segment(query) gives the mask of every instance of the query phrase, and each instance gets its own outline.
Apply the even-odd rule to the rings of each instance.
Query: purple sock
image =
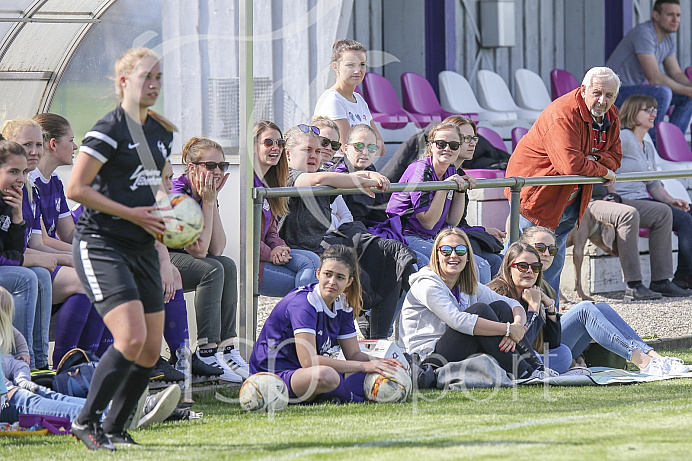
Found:
[[[104,324],[104,329],[99,346],[96,351],[96,355],[101,358],[103,355],[114,342],[114,339],[108,328]]]
[[[185,344],[185,340],[189,339],[186,304],[182,289],[178,289],[175,293],[174,297],[165,305],[165,316],[164,337],[172,355],[176,352],[180,346]]]
[[[340,382],[337,388],[329,392],[320,395],[319,400],[323,399],[328,400],[333,398],[337,399],[340,403],[360,403],[364,402],[364,393],[363,386],[366,373],[362,372],[355,373],[344,380],[342,376]]]
[[[78,343],[91,308],[91,303],[86,295],[78,293],[67,298],[57,312],[55,336],[55,345],[53,355],[53,366],[56,367],[64,355],[70,350],[76,347]]]
[[[105,325],[101,317],[93,305],[92,305],[82,332],[78,344],[81,349],[96,353],[97,349],[99,348],[105,327]]]

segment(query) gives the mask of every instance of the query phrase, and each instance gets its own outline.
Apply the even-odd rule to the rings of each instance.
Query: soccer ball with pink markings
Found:
[[[163,234],[157,235],[157,240],[161,242],[169,248],[179,249],[190,245],[196,241],[202,232],[204,225],[204,219],[201,208],[193,198],[183,194],[170,194],[157,201],[156,205],[158,209],[153,212],[163,218],[166,230]]]

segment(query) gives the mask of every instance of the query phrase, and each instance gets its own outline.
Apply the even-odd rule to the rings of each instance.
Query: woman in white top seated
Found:
[[[336,76],[336,81],[334,85],[323,93],[316,104],[314,115],[327,117],[335,121],[339,130],[339,140],[342,145],[346,143],[352,126],[362,123],[368,124],[375,130],[379,151],[383,150],[383,142],[380,134],[374,122],[368,106],[362,96],[355,91],[356,87],[363,81],[366,71],[367,52],[364,46],[355,40],[347,39],[342,39],[335,42],[332,49],[332,67]]]
[[[466,264],[474,256],[465,232],[451,226],[440,231],[435,239],[430,264],[410,277],[410,289],[405,299],[401,315],[400,334],[404,347],[409,354],[418,354],[424,363],[438,368],[448,362],[458,362],[478,353],[488,354],[495,358],[503,369],[518,378],[536,377],[540,379],[557,374],[543,366],[524,337],[525,331],[526,314],[522,306],[516,300],[499,295],[477,281],[475,264]]]

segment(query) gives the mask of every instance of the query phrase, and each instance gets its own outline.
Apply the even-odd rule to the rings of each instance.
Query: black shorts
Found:
[[[103,317],[114,308],[127,302],[138,300],[143,303],[145,314],[159,312],[164,309],[163,293],[158,256],[153,244],[150,249],[133,253],[125,252],[97,237],[73,241],[73,259],[78,276],[87,294],[99,313]]]

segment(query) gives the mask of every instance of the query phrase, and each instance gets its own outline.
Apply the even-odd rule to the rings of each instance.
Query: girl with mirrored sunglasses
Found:
[[[376,143],[382,150],[384,145],[381,137],[373,119],[367,103],[359,93],[354,90],[363,81],[366,71],[367,52],[364,46],[355,40],[347,39],[339,39],[332,46],[332,68],[335,72],[336,80],[335,84],[321,95],[316,105],[314,113],[315,116],[325,116],[336,122],[339,128],[340,136],[339,141],[343,146],[347,141],[350,128],[357,124],[364,123],[370,125],[376,133]]]
[[[422,361],[422,368],[429,366],[436,368],[451,362],[458,362],[478,353],[484,353],[493,357],[505,371],[519,378],[535,377],[540,379],[555,373],[546,369],[538,359],[527,353],[532,348],[525,337],[526,314],[519,302],[512,298],[500,295],[477,281],[475,264],[468,264],[474,257],[467,235],[457,228],[449,227],[440,231],[433,244],[430,264],[410,277],[410,290],[405,299],[400,321],[400,337],[408,354],[417,354]]]
[[[290,248],[278,234],[277,226],[279,219],[288,213],[288,199],[284,197],[278,198],[264,198],[262,208],[261,227],[259,285],[259,294],[265,296],[282,297],[295,288],[316,282],[316,271],[319,266],[319,256],[310,251]],[[275,123],[264,119],[254,125],[255,154],[255,170],[254,183],[255,187],[285,187],[288,176],[288,162],[284,148],[285,144],[281,131]]]
[[[632,328],[607,303],[583,301],[578,303],[560,316],[561,332],[561,342],[570,349],[572,358],[580,365],[585,365],[580,355],[593,340],[608,350],[633,363],[642,371],[649,374],[662,375],[681,373],[687,371],[687,367],[677,357],[663,357],[646,344]],[[519,242],[536,248],[540,244],[548,248],[555,245],[555,235],[552,230],[539,226],[529,228],[521,235]],[[556,301],[558,295],[544,279],[540,284],[541,289],[551,300],[551,304]],[[554,257],[547,250],[540,254],[543,272],[550,266]]]

